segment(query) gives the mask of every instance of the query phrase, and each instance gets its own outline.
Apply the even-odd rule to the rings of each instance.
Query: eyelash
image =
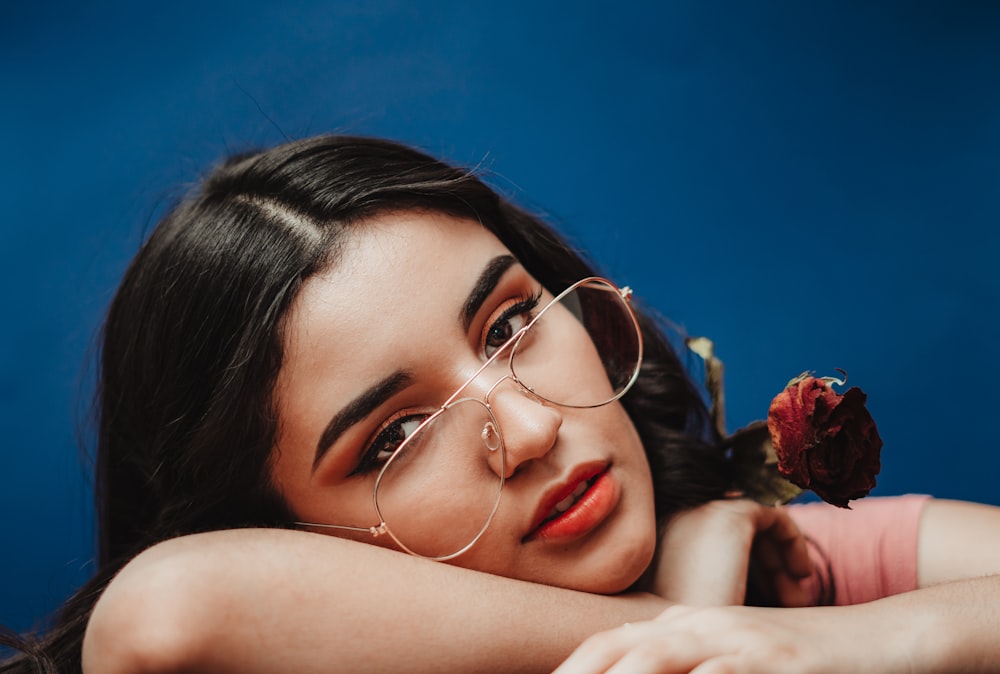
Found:
[[[490,345],[488,343],[489,337],[494,328],[507,322],[512,318],[522,314],[526,314],[524,321],[525,325],[535,318],[534,310],[538,307],[544,291],[540,289],[530,294],[524,294],[515,299],[513,304],[504,309],[498,317],[488,325],[484,331],[480,346],[484,350],[484,355],[488,358],[491,354],[487,352]],[[499,348],[507,340],[505,339],[495,346]],[[507,335],[507,339],[518,331],[513,329],[510,335]]]
[[[366,474],[381,468],[407,436],[397,442],[392,436],[402,430],[405,424],[412,423],[418,425],[428,418],[429,413],[398,413],[384,422],[366,448],[358,464],[350,474],[351,476]],[[514,299],[513,303],[503,310],[497,318],[488,324],[483,334],[480,347],[488,358],[488,339],[491,331],[516,316],[526,314],[524,320],[526,324],[534,318],[534,313],[543,295],[541,287],[537,292],[523,294]],[[391,449],[384,449],[393,442],[397,444]]]
[[[395,415],[386,421],[377,432],[374,438],[368,445],[360,461],[350,475],[365,474],[381,468],[407,436],[397,442],[390,435],[403,429],[404,423],[413,422],[418,426],[430,415],[426,413],[411,413],[407,412]],[[382,449],[393,441],[397,443],[391,450]],[[379,456],[385,452],[385,456]]]

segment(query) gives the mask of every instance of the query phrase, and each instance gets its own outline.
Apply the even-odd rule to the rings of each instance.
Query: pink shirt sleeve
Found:
[[[816,503],[787,506],[789,513],[808,539],[811,555],[816,571],[806,582],[817,605],[846,605],[863,603],[917,588],[917,545],[920,516],[928,496],[910,495],[897,497],[867,498],[852,502],[850,511],[823,503]]]

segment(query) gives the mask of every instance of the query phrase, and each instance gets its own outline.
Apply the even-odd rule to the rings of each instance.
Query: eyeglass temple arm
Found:
[[[377,525],[368,527],[357,527],[341,525],[323,524],[317,523],[296,521],[292,523],[299,526],[324,528],[368,533],[375,537],[383,535],[387,533],[387,526],[385,522],[382,522]]]

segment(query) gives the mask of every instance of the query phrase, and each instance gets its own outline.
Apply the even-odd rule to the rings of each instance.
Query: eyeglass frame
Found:
[[[479,541],[491,524],[499,505],[506,478],[506,451],[501,427],[490,405],[489,398],[499,385],[508,379],[514,381],[522,391],[539,401],[570,409],[593,409],[617,401],[631,389],[639,375],[643,356],[643,339],[642,330],[631,303],[632,289],[628,286],[620,287],[604,277],[590,276],[579,280],[567,287],[546,304],[532,319],[505,342],[463,383],[395,449],[380,470],[373,488],[373,505],[380,521],[377,525],[362,527],[294,521],[296,526],[324,528],[369,533],[374,539],[387,534],[405,553],[434,561],[448,561],[465,553]],[[500,461],[499,484],[495,503],[483,527],[470,542],[454,553],[438,556],[429,556],[413,551],[393,533],[381,512],[378,501],[378,489],[387,470],[408,445],[431,423],[451,408],[468,400],[484,407],[491,420],[486,424],[495,430],[499,441],[498,447],[485,446],[491,452],[499,451]],[[514,357],[521,340],[544,315],[572,292],[585,285],[598,282],[617,294],[622,301],[635,329],[637,351],[634,371],[622,389],[610,398],[596,405],[570,405],[551,400],[539,394],[520,380],[513,368]],[[499,378],[481,398],[457,397],[488,368],[498,361],[506,352],[508,373]],[[486,440],[487,428],[483,428],[482,437]]]

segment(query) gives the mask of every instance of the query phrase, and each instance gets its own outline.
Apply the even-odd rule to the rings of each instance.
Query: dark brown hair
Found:
[[[595,270],[546,223],[501,197],[475,175],[398,143],[370,138],[330,136],[294,142],[258,153],[234,157],[215,169],[195,192],[169,213],[149,237],[126,272],[104,324],[98,397],[97,488],[99,555],[97,575],[64,606],[52,630],[0,667],[0,672],[32,671],[33,666],[68,672],[79,671],[83,632],[94,603],[115,573],[141,550],[167,538],[196,532],[248,526],[288,526],[292,517],[269,478],[269,462],[278,429],[272,391],[282,360],[282,320],[305,280],[334,262],[353,224],[383,212],[413,209],[446,213],[479,221],[510,249],[528,271],[553,293]],[[725,464],[701,397],[653,320],[639,314],[647,349],[640,377],[623,402],[644,443],[654,476],[657,513],[661,516],[721,496],[728,483]]]

